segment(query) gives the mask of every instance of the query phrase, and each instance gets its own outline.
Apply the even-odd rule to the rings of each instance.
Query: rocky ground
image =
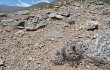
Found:
[[[80,2],[72,4],[63,6],[50,9],[46,9],[36,10],[38,9],[30,10],[26,10],[8,14],[2,13],[0,15],[0,70],[110,70],[110,29],[109,31],[110,25],[110,6],[102,2],[89,2],[81,4],[79,3]]]

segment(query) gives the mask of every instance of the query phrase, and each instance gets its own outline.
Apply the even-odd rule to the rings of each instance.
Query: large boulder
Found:
[[[24,35],[26,33],[22,30],[20,30],[16,32],[15,35],[15,36],[20,37]]]
[[[5,19],[1,20],[1,21],[0,25],[7,26],[20,27],[24,27],[25,26],[25,22],[23,21],[17,21],[13,19]]]
[[[94,37],[94,39],[90,40],[90,42],[88,44],[88,49],[86,54],[87,56],[90,60],[91,61],[95,63],[96,62],[100,64],[110,64],[110,30],[103,30],[105,31],[98,32]]]
[[[43,20],[38,23],[36,24],[29,24],[25,27],[27,31],[37,31],[35,30],[43,28],[48,24],[45,20],[43,21]]]

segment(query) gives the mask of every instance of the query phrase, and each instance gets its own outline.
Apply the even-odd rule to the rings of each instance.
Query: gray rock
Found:
[[[25,27],[25,22],[21,21],[16,23],[17,25],[13,27],[16,29],[24,29]]]
[[[49,13],[49,18],[54,19],[62,20],[63,18],[64,17],[56,13],[51,13],[50,15]]]
[[[25,25],[25,21],[20,21],[16,22],[17,25],[15,26],[19,26],[24,27]]]
[[[43,20],[45,21],[41,21],[37,24],[36,25],[36,29],[44,28],[48,23],[46,22],[48,21]]]
[[[0,58],[0,66],[4,66],[5,65],[5,61],[4,60]]]
[[[70,25],[75,24],[75,20],[77,20],[73,17],[69,17],[67,20]]]
[[[67,17],[67,22],[70,24],[75,24],[75,22],[76,18],[80,15],[77,13],[73,13],[69,15],[71,16],[68,18]]]
[[[47,32],[43,35],[46,37],[55,37],[59,35],[60,35],[61,31],[53,30],[51,30]]]
[[[35,14],[29,14],[26,19],[27,20],[28,20],[35,17]]]
[[[35,25],[33,24],[37,21],[34,19],[30,20],[27,21],[25,26]]]
[[[36,31],[37,29],[36,28],[37,20],[33,19],[34,20],[28,20],[25,26],[26,31]]]
[[[25,27],[26,31],[36,31],[38,29],[44,28],[48,23],[45,21],[40,21],[40,22],[36,24],[32,23],[34,24],[29,24]]]
[[[86,55],[87,53],[87,58],[88,56],[91,60],[91,61],[95,63],[95,62],[99,62],[97,63],[101,64],[99,63],[103,64],[101,63],[106,64],[110,64],[110,30],[105,30],[100,32],[98,32],[95,36],[94,35],[95,39],[91,40],[90,41],[88,44],[88,49]]]
[[[23,21],[17,21],[13,19],[5,19],[1,20],[0,26],[1,25],[6,26],[12,26],[17,28],[17,26],[20,27],[24,27],[25,26],[25,22]]]
[[[2,20],[1,21],[1,25],[8,26],[16,26],[17,25],[16,22],[18,22],[13,19],[4,19]]]
[[[36,31],[37,30],[35,26],[27,26],[25,27],[26,31]]]
[[[18,11],[17,14],[20,15],[24,15],[29,14],[29,10],[24,10],[22,11]]]
[[[102,1],[98,2],[95,2],[96,5],[104,5],[104,2],[100,2]]]
[[[92,31],[98,29],[99,23],[98,21],[87,21],[85,27],[86,30],[88,31]]]
[[[43,19],[42,15],[38,14],[37,14],[36,18],[39,22],[40,21]]]

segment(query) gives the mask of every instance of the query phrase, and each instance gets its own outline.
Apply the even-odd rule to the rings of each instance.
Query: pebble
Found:
[[[5,65],[5,61],[4,60],[0,58],[0,66],[4,66]]]

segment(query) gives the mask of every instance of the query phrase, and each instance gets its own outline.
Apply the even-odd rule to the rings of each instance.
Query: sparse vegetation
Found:
[[[83,60],[83,53],[82,52],[84,51],[80,49],[82,48],[78,49],[79,46],[75,46],[77,45],[73,42],[69,42],[71,43],[67,43],[66,46],[61,49],[56,50],[55,54],[51,54],[55,56],[53,58],[55,59],[51,61],[53,62],[53,63],[57,65],[61,65],[65,63],[65,62],[69,62],[73,64],[71,65],[75,65],[80,63],[81,61],[82,58]]]
[[[47,8],[51,9],[55,7],[54,6],[53,4],[49,4]]]
[[[77,0],[77,2],[73,2],[75,1],[73,0],[62,0],[58,2],[46,3],[42,3],[36,4],[28,8],[31,8],[29,9],[25,8],[27,9],[21,11],[9,13],[0,13],[0,65],[0,70],[110,70],[110,41],[110,7],[109,5],[104,3],[105,0],[102,1],[104,2],[98,2],[95,0],[94,1],[90,0]],[[102,65],[105,69],[103,69],[102,67],[98,67]],[[91,2],[85,2],[87,1],[93,1]],[[108,65],[109,66],[104,66],[104,65]],[[109,67],[108,69],[105,68]]]

